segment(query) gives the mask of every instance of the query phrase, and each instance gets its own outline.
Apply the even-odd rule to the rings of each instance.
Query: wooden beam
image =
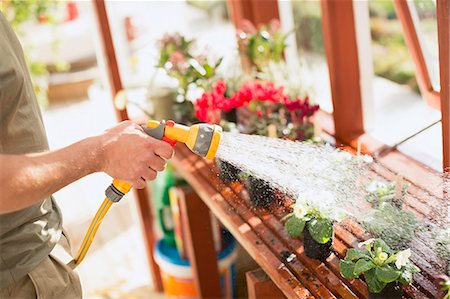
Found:
[[[333,116],[335,124],[335,134],[337,139],[347,143],[349,143],[360,135],[364,133],[362,109],[362,101],[360,85],[360,73],[356,35],[353,8],[353,4],[351,0],[334,1],[326,0],[321,0],[323,36],[330,77],[330,82],[333,106],[334,109]]]
[[[448,170],[450,166],[450,75],[449,77],[450,68],[450,1],[446,0],[437,0],[437,15],[438,31],[439,53],[440,77],[440,84],[441,88],[440,93],[442,120],[443,156],[443,169]]]
[[[212,227],[210,220],[210,212],[208,208],[195,192],[191,192],[179,197],[179,202],[185,239],[187,254],[194,274],[194,278],[199,298],[221,298],[222,296],[219,274],[218,266],[214,242]],[[184,189],[179,189],[181,194]]]
[[[286,298],[279,288],[275,285],[267,274],[260,268],[253,271],[246,272],[246,276],[248,295],[248,299],[282,299]]]
[[[99,29],[100,35],[100,39],[105,60],[111,95],[113,100],[119,91],[123,90],[123,87],[120,75],[112,37],[106,8],[104,0],[94,0],[92,1],[94,8],[96,17],[97,25]],[[118,121],[128,120],[128,116],[126,108],[122,110],[117,110],[115,106],[114,107]]]
[[[410,52],[416,68],[416,76],[420,90],[429,105],[436,109],[440,109],[440,104],[439,93],[433,90],[433,88],[423,52],[411,12],[408,5],[415,5],[410,3],[410,4],[405,0],[394,0],[395,9],[402,26],[406,43]]]
[[[241,26],[243,20],[249,20],[256,26],[267,23],[273,19],[279,19],[278,2],[277,0],[228,0],[229,10],[231,14],[232,20],[234,24],[237,28]]]
[[[105,0],[94,0],[92,1],[95,11],[96,19],[100,34],[101,43],[106,60],[105,64],[107,71],[109,83],[112,99],[113,101],[118,92],[123,89],[110,28],[105,4]],[[155,240],[153,230],[153,219],[148,190],[139,190],[135,189],[135,193],[140,213],[140,217],[147,257],[149,262],[150,270],[153,280],[153,286],[158,292],[162,292],[163,288],[161,276],[158,265],[155,262],[153,253],[154,251]],[[117,110],[115,106],[114,107],[114,108],[118,122],[129,119],[128,118],[126,107],[122,110]]]

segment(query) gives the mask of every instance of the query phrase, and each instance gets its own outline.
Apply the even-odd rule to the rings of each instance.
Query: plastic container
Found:
[[[155,248],[155,262],[159,265],[165,294],[167,298],[174,299],[178,299],[198,298],[192,271],[189,261],[181,259],[175,247],[168,245],[163,241],[159,241]],[[227,245],[223,251],[218,256],[219,272],[222,290],[223,298],[233,298],[234,294],[235,263],[237,255],[237,249],[235,241],[229,235]]]
[[[170,188],[176,185],[184,184],[184,181],[176,177],[176,174],[171,165],[168,165],[167,169],[159,174],[155,180],[151,184],[152,198],[157,221],[161,230],[162,236],[165,242],[173,246],[176,244],[175,237],[174,226],[170,204],[169,191]]]

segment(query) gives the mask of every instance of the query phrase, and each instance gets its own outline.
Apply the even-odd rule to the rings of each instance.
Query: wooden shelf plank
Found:
[[[177,169],[180,173],[196,191],[204,202],[269,276],[273,281],[288,298],[368,298],[366,283],[361,278],[348,281],[339,274],[339,259],[344,257],[348,247],[356,247],[359,242],[369,237],[359,225],[352,219],[346,219],[343,223],[335,225],[334,252],[325,262],[307,258],[304,252],[303,245],[301,239],[293,239],[288,236],[281,219],[289,211],[288,207],[292,203],[291,199],[282,199],[283,204],[274,204],[267,209],[251,207],[245,188],[239,183],[225,184],[218,177],[214,163],[205,160],[193,154],[184,145],[178,145],[174,162]],[[415,254],[412,259],[424,271],[416,275],[415,284],[404,288],[406,298],[434,298],[439,297],[441,293],[435,287],[436,278],[439,273],[436,269],[442,266],[429,248],[425,248],[426,241],[415,239],[411,247],[424,249],[424,254]],[[405,205],[412,209],[416,209],[425,216],[427,214],[426,203],[417,204],[418,200],[411,196]],[[378,172],[374,172],[373,177],[381,176]],[[434,201],[439,200],[433,197]],[[420,192],[420,188],[415,191]]]

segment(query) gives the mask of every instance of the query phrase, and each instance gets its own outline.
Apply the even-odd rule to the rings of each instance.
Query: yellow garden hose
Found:
[[[83,260],[88,250],[89,249],[98,229],[103,219],[111,206],[113,202],[107,198],[105,198],[102,204],[98,210],[94,218],[91,223],[82,243],[79,249],[77,254],[72,262],[74,263],[73,268],[79,265]]]
[[[222,132],[222,128],[216,125],[206,124],[196,124],[190,127],[174,123],[173,121],[149,121],[146,126],[142,127],[145,133],[154,138],[165,141],[174,146],[176,142],[183,142],[195,153],[208,159],[213,159],[216,154],[218,146],[220,142]],[[81,245],[74,259],[68,264],[72,269],[79,265],[85,257],[89,249],[99,227],[103,219],[113,203],[120,201],[123,196],[131,190],[132,185],[122,181],[114,179],[111,185],[106,189],[105,193],[106,197],[101,205],[92,221]]]
[[[83,260],[86,254],[90,247],[100,225],[108,211],[113,203],[118,202],[125,194],[129,192],[132,186],[125,182],[118,180],[114,180],[112,184],[105,190],[106,197],[102,203],[90,225],[81,245],[74,259],[68,264],[72,269],[78,266]]]

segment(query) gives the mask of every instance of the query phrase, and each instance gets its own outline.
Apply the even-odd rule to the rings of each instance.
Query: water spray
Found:
[[[185,143],[188,148],[198,155],[208,159],[214,159],[222,136],[222,127],[215,125],[202,123],[189,126],[180,125],[172,121],[159,121],[150,120],[146,126],[142,126],[145,133],[154,138],[167,142],[173,146],[178,142]],[[120,180],[114,179],[111,185],[105,191],[106,196],[90,225],[88,230],[75,258],[68,264],[72,269],[80,264],[88,251],[98,229],[102,221],[112,204],[120,201],[124,195],[131,191],[132,185],[126,182]]]

